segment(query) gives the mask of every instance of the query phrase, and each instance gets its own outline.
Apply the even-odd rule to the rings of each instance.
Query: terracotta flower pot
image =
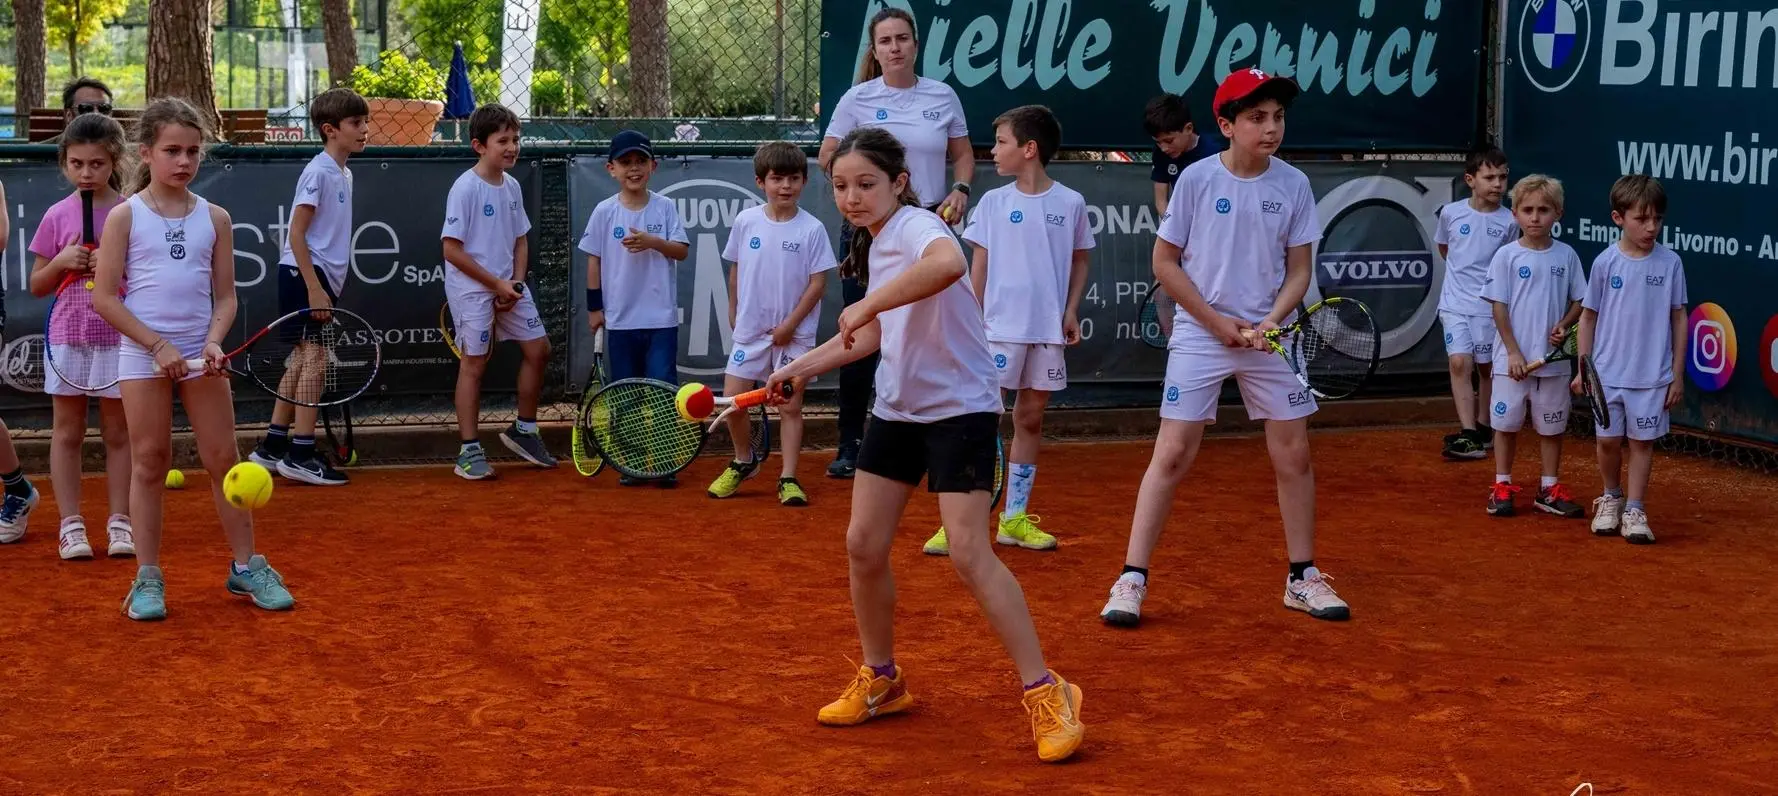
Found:
[[[436,124],[442,116],[444,104],[438,101],[380,98],[366,98],[370,113],[370,128],[366,143],[371,146],[422,146],[431,144]]]

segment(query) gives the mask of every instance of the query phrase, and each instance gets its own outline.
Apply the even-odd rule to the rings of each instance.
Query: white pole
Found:
[[[503,25],[500,71],[501,86],[500,99],[502,104],[520,116],[528,118],[531,114],[531,88],[539,12],[539,0],[504,0]],[[477,97],[478,102],[485,102],[489,99]]]
[[[298,0],[281,0],[283,21],[286,29],[286,75],[287,105],[293,108],[301,105],[307,101],[307,51],[303,38]]]

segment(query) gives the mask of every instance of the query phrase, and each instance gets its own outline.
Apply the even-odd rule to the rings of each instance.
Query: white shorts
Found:
[[[116,399],[121,397],[120,385],[114,384],[107,389],[87,391],[76,388],[64,381],[54,367],[46,359],[44,366],[45,394],[58,396],[89,397]],[[79,356],[84,356],[73,345],[64,344],[55,346],[53,352],[55,360],[59,362],[68,362]]]
[[[546,330],[528,289],[513,308],[504,312],[495,312],[493,293],[484,290],[454,296],[447,290],[447,297],[455,328],[453,332],[459,350],[466,356],[482,356],[487,355],[496,336],[499,340],[524,341],[546,337]]]
[[[1313,415],[1318,406],[1311,392],[1299,382],[1289,364],[1275,353],[1247,348],[1230,348],[1190,330],[1176,330],[1170,344],[1160,415],[1165,420],[1214,423],[1222,383],[1231,375],[1236,378],[1249,418],[1255,420],[1294,420]]]
[[[119,353],[119,381],[155,379],[165,379],[165,375],[155,371],[155,358],[132,339],[125,337],[122,341]],[[200,329],[194,332],[179,334],[162,333],[163,337],[188,361],[202,358],[207,329]],[[189,371],[182,381],[204,376],[203,369]]]
[[[1530,376],[1523,380],[1516,380],[1498,371],[1492,378],[1492,399],[1489,424],[1492,429],[1509,433],[1519,431],[1524,425],[1528,405],[1536,432],[1544,437],[1565,434],[1572,395],[1569,389],[1570,377],[1561,375]]]
[[[734,345],[725,370],[727,375],[757,382],[765,382],[773,372],[814,349],[813,342],[794,340],[786,346],[773,346],[770,336],[746,343],[737,341]]]
[[[990,341],[990,346],[1002,390],[1020,390],[1059,391],[1067,387],[1067,375],[1063,345],[997,342]]]
[[[1491,364],[1496,328],[1492,315],[1466,315],[1441,310],[1438,315],[1444,328],[1447,356],[1469,355],[1478,364]]]
[[[1610,416],[1611,426],[1609,430],[1595,428],[1597,436],[1616,438],[1626,437],[1640,441],[1652,441],[1666,435],[1669,430],[1669,416],[1664,404],[1669,387],[1639,389],[1604,386]]]

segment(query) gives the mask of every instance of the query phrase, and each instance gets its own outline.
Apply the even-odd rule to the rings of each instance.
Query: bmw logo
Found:
[[[1232,204],[1228,198],[1218,198],[1215,204],[1216,212],[1220,214],[1228,214],[1232,209]]]
[[[758,250],[761,246],[761,239],[756,236],[750,239],[749,244],[750,249]]]
[[[494,208],[492,204],[485,204],[483,210],[483,216],[490,217],[494,215]]]
[[[1503,402],[1497,402],[1494,407],[1494,413],[1497,415],[1504,415],[1507,410],[1507,403]]]
[[[621,227],[615,227],[613,231],[612,235],[614,239],[620,239],[624,237],[624,229]]]
[[[744,362],[746,358],[745,350],[737,349],[733,355],[733,361],[738,364]]]
[[[994,358],[997,369],[1005,369],[1009,359],[1003,354],[996,354]]]
[[[888,115],[887,111],[883,109],[877,110],[875,115],[877,120],[882,121],[887,119]]]
[[[1010,213],[1010,221],[1016,224],[1022,222],[1024,216],[1022,212],[1023,211],[1015,210]]]
[[[1178,400],[1181,392],[1177,386],[1169,386],[1166,391],[1165,395],[1167,402],[1174,402]]]
[[[1591,3],[1581,0],[1544,0],[1523,3],[1516,40],[1519,52],[1517,58],[1530,84],[1545,92],[1557,92],[1567,87],[1581,72],[1589,49],[1593,27],[1590,14]]]
[[[1463,235],[1469,235],[1471,231],[1470,225],[1466,223],[1467,224],[1462,224],[1459,228],[1459,233]]]
[[[1518,274],[1521,279],[1527,279],[1531,276],[1532,270],[1527,266],[1520,266],[1518,270]]]
[[[1610,286],[1614,289],[1621,289],[1623,285],[1623,278],[1619,275],[1613,275],[1610,280]]]

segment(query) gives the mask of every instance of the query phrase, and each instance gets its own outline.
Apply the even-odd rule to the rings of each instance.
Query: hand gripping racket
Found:
[[[1311,307],[1290,325],[1263,333],[1268,348],[1288,362],[1300,383],[1320,398],[1334,400],[1354,395],[1374,372],[1380,359],[1381,336],[1367,307],[1360,301],[1343,297],[1329,297]],[[1258,333],[1244,329],[1249,339]]]
[[[239,347],[225,355],[223,368],[284,401],[301,406],[318,407],[344,405],[368,389],[380,369],[380,338],[374,328],[358,314],[336,307],[325,311],[329,320],[317,321],[312,316],[317,310],[303,309],[282,316],[247,338]],[[185,365],[196,372],[205,369],[205,360],[188,359]]]
[[[1540,359],[1527,363],[1526,368],[1527,373],[1532,373],[1549,364],[1577,359],[1578,339],[1578,323],[1568,326],[1565,337],[1560,345]]]

